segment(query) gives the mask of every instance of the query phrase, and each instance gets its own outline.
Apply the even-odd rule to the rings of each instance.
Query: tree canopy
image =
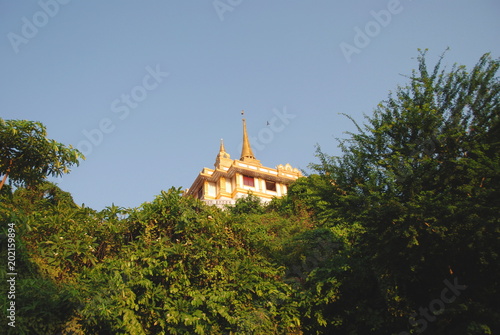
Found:
[[[83,155],[75,148],[69,147],[55,141],[47,138],[46,128],[42,123],[38,122],[22,120],[4,120],[0,117],[0,176],[3,176],[0,186],[0,190],[4,184],[8,176],[14,185],[32,185],[41,181],[47,176],[59,176],[70,171],[69,167],[73,165],[78,165],[80,158],[84,159]]]
[[[471,330],[493,324],[498,325],[499,310],[494,311],[491,301],[500,299],[499,282],[500,229],[498,213],[500,209],[499,177],[500,173],[500,94],[500,84],[496,75],[500,62],[485,54],[470,72],[463,66],[453,66],[450,71],[442,70],[441,61],[430,71],[425,63],[425,52],[420,52],[418,70],[413,71],[408,86],[400,87],[376,108],[373,116],[367,116],[367,124],[358,127],[358,132],[341,142],[343,156],[333,157],[318,150],[319,164],[312,164],[324,183],[308,183],[322,206],[310,205],[321,212],[328,226],[336,226],[339,221],[363,227],[354,245],[355,254],[368,278],[364,285],[360,285],[355,296],[361,298],[372,294],[378,308],[368,313],[365,306],[353,322],[366,325],[366,329],[391,326],[409,331],[418,332],[433,328],[435,333],[459,333],[484,334]],[[445,280],[466,283],[468,288],[464,298],[443,309],[440,317],[411,316],[421,306],[426,306],[440,295]],[[391,321],[392,325],[387,321],[379,326],[380,318]],[[470,321],[480,316],[484,322]],[[377,315],[372,321],[367,315]]]
[[[252,195],[223,210],[182,195],[180,188],[171,188],[137,208],[108,207],[100,212],[75,204],[70,194],[47,182],[27,183],[49,173],[52,162],[59,161],[57,173],[64,172],[63,164],[76,163],[79,154],[70,147],[50,147],[48,139],[39,147],[24,146],[3,155],[18,162],[16,179],[32,187],[4,188],[0,194],[1,259],[7,259],[8,223],[16,226],[16,286],[17,326],[6,330],[13,334],[340,334],[406,335],[418,333],[480,335],[500,333],[500,217],[499,83],[497,72],[500,63],[486,53],[472,69],[456,65],[448,69],[442,67],[443,57],[434,67],[428,68],[423,50],[417,60],[419,67],[408,76],[408,84],[397,89],[345,139],[340,141],[341,155],[331,156],[317,148],[318,163],[310,164],[314,174],[300,178],[289,187],[288,194],[265,205]],[[38,163],[23,171],[21,162],[42,152],[45,145],[55,152],[67,150],[66,154]],[[8,130],[5,122],[1,137],[13,133],[14,125]],[[8,304],[6,294],[0,296],[1,306]],[[20,142],[11,141],[6,147],[15,148]],[[28,122],[23,136],[30,136]],[[4,160],[2,174],[9,169]]]

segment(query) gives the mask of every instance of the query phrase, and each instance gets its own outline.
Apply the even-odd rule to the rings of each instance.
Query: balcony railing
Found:
[[[205,200],[202,200],[208,205],[214,205],[218,207],[222,207],[226,205],[234,205],[236,202],[236,200],[230,199],[224,199],[226,200],[218,199],[209,199]]]

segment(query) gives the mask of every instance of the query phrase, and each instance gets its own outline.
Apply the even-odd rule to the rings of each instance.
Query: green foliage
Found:
[[[251,193],[250,192],[247,196],[237,199],[235,205],[227,206],[227,208],[231,214],[235,215],[252,214],[263,214],[265,211],[264,205],[259,198]]]
[[[14,185],[32,185],[41,181],[47,176],[59,176],[70,171],[69,167],[79,163],[79,158],[84,158],[82,154],[71,146],[67,147],[62,144],[47,138],[45,126],[39,122],[28,121],[24,120],[4,120],[0,117],[0,175],[8,176]],[[0,188],[4,185],[2,181]]]
[[[366,304],[362,306],[340,305],[347,312],[345,318],[365,333],[373,333],[411,329],[408,318],[420,306],[426,306],[441,293],[443,279],[459,278],[468,285],[467,299],[446,307],[444,315],[427,326],[442,333],[453,332],[479,322],[499,331],[498,317],[500,313],[491,302],[500,298],[497,280],[499,274],[498,259],[500,253],[499,234],[499,154],[500,124],[499,81],[495,75],[500,63],[485,55],[469,73],[463,66],[455,66],[448,72],[440,69],[440,61],[430,72],[425,62],[425,53],[420,53],[418,70],[413,72],[408,86],[401,87],[377,108],[364,127],[358,126],[359,132],[341,142],[343,157],[331,157],[318,150],[319,163],[312,166],[323,181],[314,185],[311,180],[312,195],[321,199],[315,211],[334,227],[340,222],[351,222],[362,226],[365,231],[355,243],[353,262],[359,262],[357,267],[368,281],[357,287],[359,292],[378,291],[371,299],[380,311],[377,322],[367,320]],[[346,331],[351,328],[340,327]]]
[[[58,285],[53,281],[43,275],[35,262],[31,259],[23,241],[18,237],[22,230],[23,223],[15,218],[2,218],[1,223],[0,242],[0,256],[2,260],[7,260],[7,230],[8,224],[13,224],[16,230],[15,249],[15,269],[17,274],[15,278],[15,290],[12,294],[16,297],[12,299],[8,285],[6,280],[2,280],[0,286],[2,293],[0,297],[1,315],[4,322],[3,328],[6,334],[54,334],[60,332],[71,316],[71,312],[76,306],[76,301],[72,287],[65,285]],[[7,307],[14,300],[16,311],[15,328],[5,325],[12,320],[7,319]],[[7,265],[2,261],[3,265],[0,269],[0,278],[7,278]]]
[[[30,331],[41,333],[71,332],[92,334],[127,333],[139,334],[144,333],[191,334],[248,333],[268,334],[289,332],[300,327],[296,303],[292,298],[292,287],[281,280],[285,269],[272,263],[251,245],[254,241],[253,231],[244,231],[231,224],[232,215],[213,207],[208,207],[198,200],[182,197],[179,188],[163,192],[152,202],[143,204],[139,209],[125,210],[113,205],[100,212],[76,205],[68,194],[52,184],[46,183],[30,189],[18,188],[5,204],[7,212],[16,217],[19,236],[23,236],[30,261],[36,269],[20,287],[35,300],[25,305],[30,318],[20,320],[36,320],[42,316],[32,311],[34,305],[47,313],[45,320],[52,320],[46,328],[40,327]],[[38,286],[51,295],[50,299],[41,293],[33,294],[32,287]],[[287,223],[281,221],[278,229],[289,230]]]
[[[207,207],[198,200],[181,197],[179,190],[171,189],[157,197],[152,203],[145,204],[139,209],[131,213],[128,219],[130,226],[142,226],[140,236],[122,249],[119,258],[111,258],[82,274],[85,308],[80,312],[88,333],[121,332],[139,334],[163,333],[174,334],[195,334],[248,333],[268,334],[281,333],[288,328],[297,327],[298,321],[291,297],[291,288],[279,280],[283,269],[275,267],[260,255],[249,252],[241,238],[226,221],[225,214],[213,208]]]

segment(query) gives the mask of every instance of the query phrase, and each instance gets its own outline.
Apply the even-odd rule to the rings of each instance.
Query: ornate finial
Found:
[[[250,159],[255,159],[255,158],[252,151],[248,137],[246,125],[246,121],[243,117],[242,122],[243,120],[243,140],[242,151],[240,160],[245,160],[245,158]]]
[[[220,152],[225,153],[226,151],[225,152],[224,142],[222,138],[220,140]]]
[[[225,150],[223,139],[221,139],[220,142],[220,147],[218,155],[217,153],[216,161],[214,165],[217,169],[223,167],[221,166],[229,167],[232,163],[232,159],[231,161],[230,156]]]

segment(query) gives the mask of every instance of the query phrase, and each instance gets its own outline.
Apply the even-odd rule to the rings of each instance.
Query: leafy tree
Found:
[[[340,144],[343,154],[339,157],[329,156],[318,149],[319,164],[312,164],[324,182],[310,179],[307,197],[320,199],[318,206],[311,205],[327,227],[337,227],[343,224],[357,225],[362,228],[354,241],[349,265],[364,282],[360,283],[350,276],[341,281],[340,292],[351,292],[350,301],[340,299],[329,306],[335,311],[327,321],[331,328],[348,333],[379,333],[420,332],[427,329],[443,334],[483,334],[500,332],[500,312],[493,302],[500,299],[499,282],[500,228],[498,214],[500,207],[500,84],[496,75],[500,62],[485,54],[470,72],[463,66],[453,66],[449,72],[441,68],[441,60],[429,71],[424,52],[418,58],[418,70],[413,71],[407,86],[400,87],[376,108],[373,116],[366,117],[367,123]],[[441,296],[444,280],[453,281],[467,284],[467,289],[455,301],[427,319],[418,315],[418,310]],[[344,322],[336,327],[339,316]],[[353,296],[360,302],[353,304]]]
[[[79,163],[79,158],[84,159],[83,155],[76,149],[64,145],[53,140],[47,138],[46,128],[42,123],[38,122],[22,120],[4,120],[0,118],[0,175],[4,175],[0,183],[0,190],[3,186],[8,176],[15,185],[32,185],[41,181],[47,176],[59,176],[70,171],[69,167]]]
[[[236,200],[236,203],[227,207],[231,214],[237,215],[252,214],[262,214],[265,210],[264,205],[261,201],[260,198],[249,192],[249,194]]]
[[[145,204],[126,219],[132,226],[137,226],[140,232],[137,239],[122,247],[119,257],[108,258],[98,265],[82,272],[81,278],[84,307],[80,312],[82,323],[88,333],[122,333],[145,334],[157,333],[180,334],[218,334],[239,333],[276,334],[290,331],[298,326],[297,312],[291,299],[291,288],[280,280],[282,269],[271,264],[258,254],[252,254],[232,227],[226,224],[226,214],[215,208],[206,206],[198,200],[180,196],[180,190],[172,189],[158,196],[153,202]]]
[[[4,197],[0,214],[1,223],[15,222],[17,235],[16,250],[16,264],[18,268],[17,286],[19,294],[15,296],[18,304],[19,326],[10,333],[29,333],[44,334],[53,333],[84,334],[78,317],[78,303],[82,298],[80,275],[85,269],[91,268],[106,260],[117,256],[133,237],[134,228],[130,227],[124,219],[126,211],[118,206],[111,206],[100,212],[84,207],[77,206],[69,193],[63,191],[50,182],[43,182],[27,189],[19,187],[8,197]],[[3,240],[5,236],[0,234],[4,246]]]
[[[27,244],[21,237],[26,235],[26,217],[18,213],[10,217],[0,216],[0,256],[3,260],[7,260],[8,233],[7,227],[15,227],[15,270],[17,274],[15,278],[15,300],[8,300],[9,289],[5,280],[1,280],[0,287],[4,294],[0,295],[0,302],[2,319],[7,320],[7,308],[11,301],[15,302],[16,311],[15,328],[3,324],[4,334],[55,334],[60,332],[71,317],[76,307],[76,294],[70,285],[59,285],[46,275],[45,271],[39,266],[28,249]],[[1,266],[0,271],[0,278],[7,279],[7,266]]]

